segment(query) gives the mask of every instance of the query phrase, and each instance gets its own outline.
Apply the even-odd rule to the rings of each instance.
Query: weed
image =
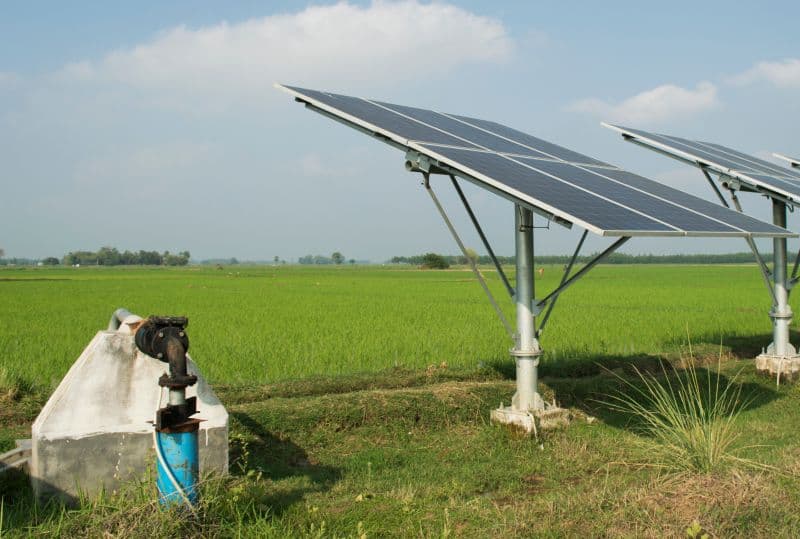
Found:
[[[628,390],[607,396],[605,404],[615,411],[630,415],[638,422],[634,426],[645,435],[641,440],[648,450],[649,459],[656,465],[669,470],[708,473],[730,464],[742,464],[758,468],[760,464],[737,455],[743,447],[737,446],[740,434],[734,423],[750,399],[742,399],[741,386],[737,381],[738,375],[725,380],[718,370],[713,374],[706,370],[699,371],[691,360],[683,369],[662,365],[661,376],[651,373],[644,373],[634,367],[637,377],[634,382],[613,373]]]

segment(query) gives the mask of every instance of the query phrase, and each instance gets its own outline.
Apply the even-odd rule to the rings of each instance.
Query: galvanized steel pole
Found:
[[[774,240],[774,264],[773,273],[775,300],[773,310],[770,314],[773,319],[773,351],[774,355],[783,357],[791,354],[789,345],[790,335],[789,331],[793,313],[788,302],[787,269],[787,241],[785,237],[781,238],[777,237]],[[786,227],[786,205],[784,201],[773,199],[773,221],[775,225],[784,228]]]
[[[512,352],[516,362],[516,373],[517,391],[512,402],[512,409],[523,412],[544,409],[543,402],[537,391],[538,364],[541,351],[535,333],[535,315],[532,310],[534,295],[533,264],[533,215],[531,210],[516,204],[515,211],[516,276],[516,293],[515,297],[517,321],[516,345]]]

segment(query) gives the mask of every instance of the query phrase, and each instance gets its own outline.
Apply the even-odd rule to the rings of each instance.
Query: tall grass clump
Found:
[[[737,455],[743,448],[737,444],[740,435],[734,423],[750,399],[742,399],[742,386],[737,381],[738,375],[724,379],[718,370],[714,373],[704,372],[700,375],[693,362],[689,362],[688,367],[680,369],[662,364],[660,376],[635,369],[637,378],[633,381],[617,376],[624,384],[624,390],[607,397],[604,403],[613,410],[633,417],[637,422],[636,428],[644,435],[641,441],[646,447],[650,462],[669,471],[709,473],[730,465],[741,464],[750,467],[765,468],[757,463]]]

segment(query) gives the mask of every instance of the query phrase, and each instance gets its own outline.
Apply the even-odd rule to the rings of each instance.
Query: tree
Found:
[[[58,265],[59,265],[60,262],[58,258],[54,257],[48,257],[42,260],[43,265],[53,266]]]
[[[277,265],[279,262],[279,258],[276,254],[273,259],[274,264]]]
[[[422,268],[429,269],[446,269],[450,267],[450,266],[446,259],[442,256],[438,254],[434,253],[427,253],[422,256]]]
[[[343,263],[345,259],[345,257],[340,252],[336,251],[331,256],[333,263],[338,265]]]
[[[473,249],[471,248],[467,248],[465,249],[467,258],[472,261],[473,265],[478,263],[479,256],[477,252]]]
[[[3,258],[5,255],[4,249],[0,248],[0,258]]]

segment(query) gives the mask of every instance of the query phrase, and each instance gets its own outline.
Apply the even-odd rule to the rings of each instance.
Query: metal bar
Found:
[[[449,218],[430,185],[429,179],[430,177],[428,173],[423,173],[425,188],[443,219],[452,235],[468,262],[471,268],[495,310],[501,322],[512,340],[514,339],[514,330],[500,308],[473,260],[468,255],[465,247]]]
[[[562,276],[559,287],[563,286],[568,277],[571,270],[576,260],[584,242],[588,234],[588,230],[584,230],[571,259]],[[555,304],[558,298],[557,294],[549,304],[537,331],[537,337],[542,333],[544,328],[546,325]]]
[[[500,264],[474,213],[454,175],[450,174],[450,179],[464,206],[472,222],[497,270],[497,271],[507,290],[510,296],[513,297],[515,292]]]
[[[516,204],[515,209],[516,283],[516,293],[515,297],[516,307],[517,339],[512,353],[516,364],[516,392],[512,400],[512,409],[521,412],[544,409],[544,404],[537,390],[538,382],[538,365],[541,352],[535,333],[535,315],[532,308],[532,303],[535,296],[533,273],[533,213],[528,209]]]
[[[755,257],[762,275],[762,277],[773,301],[774,306],[777,302],[776,293],[773,285],[771,281],[771,273],[766,263],[758,250],[754,240],[748,235],[745,239]],[[736,209],[739,213],[743,213],[743,212],[740,202],[733,189],[729,189],[731,199],[734,204]]]
[[[773,275],[775,302],[774,307],[770,314],[773,319],[773,352],[776,356],[783,357],[789,355],[790,326],[792,318],[792,311],[788,303],[788,290],[786,278],[787,260],[786,252],[787,242],[786,238],[779,238],[774,238],[774,271]],[[780,200],[773,199],[773,224],[785,228],[786,224],[786,204]]]
[[[701,171],[716,194],[720,201],[726,208],[730,207],[719,189],[716,185],[713,179],[705,167],[701,167]]]
[[[629,236],[625,236],[620,238],[605,250],[599,254],[560,286],[553,291],[543,299],[537,302],[537,306],[543,306],[555,296],[557,296],[565,290],[591,269],[603,259],[612,253],[626,242],[632,238]]]
[[[799,266],[800,268],[800,250],[798,250],[798,253],[795,260],[791,274],[791,279],[793,280],[797,278],[797,271]]]

